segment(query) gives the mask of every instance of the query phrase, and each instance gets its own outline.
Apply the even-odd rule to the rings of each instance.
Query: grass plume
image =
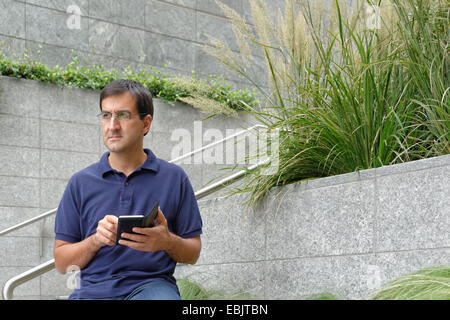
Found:
[[[232,21],[239,21],[237,38],[241,48],[244,40],[248,42],[248,47],[257,46],[264,55],[268,77],[266,85],[258,84],[250,70],[252,60],[228,49],[227,45],[215,40],[205,50],[252,83],[264,98],[263,106],[251,109],[256,118],[272,129],[280,129],[279,171],[273,175],[263,175],[257,170],[237,192],[249,192],[248,206],[252,206],[261,200],[273,186],[296,182],[301,180],[339,174],[435,156],[449,153],[450,112],[449,45],[449,10],[445,0],[425,1],[413,0],[355,1],[334,0],[328,10],[322,1],[286,0],[284,13],[279,11],[275,21],[262,0],[250,0],[254,27],[242,26],[243,21],[236,12],[222,4],[222,8]],[[374,24],[373,12],[380,15]]]
[[[450,266],[438,266],[436,267],[428,268],[414,272],[396,279],[384,287],[371,298],[374,300],[450,300]]]

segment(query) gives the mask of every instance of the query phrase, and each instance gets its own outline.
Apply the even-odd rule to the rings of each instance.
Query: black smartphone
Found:
[[[121,238],[121,234],[124,232],[137,234],[131,230],[134,227],[144,227],[142,228],[150,227],[154,227],[156,218],[158,213],[159,199],[154,206],[146,216],[140,215],[125,215],[119,216],[118,223],[116,238],[116,245]]]

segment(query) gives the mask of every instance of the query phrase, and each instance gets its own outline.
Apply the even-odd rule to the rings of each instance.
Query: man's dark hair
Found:
[[[102,100],[110,96],[118,95],[128,91],[135,97],[136,101],[137,109],[141,119],[144,119],[146,114],[149,114],[153,119],[154,110],[152,96],[148,89],[140,83],[133,80],[118,79],[111,82],[101,90],[100,95],[100,111],[102,108]]]

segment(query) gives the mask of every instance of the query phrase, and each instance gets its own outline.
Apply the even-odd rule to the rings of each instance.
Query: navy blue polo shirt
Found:
[[[183,238],[191,238],[202,234],[202,221],[193,189],[183,168],[158,158],[148,149],[143,149],[147,154],[147,161],[127,177],[122,173],[111,168],[108,162],[109,151],[105,153],[98,162],[73,175],[69,181],[57,211],[55,226],[56,239],[74,243],[81,241],[95,233],[99,222],[106,215],[128,215],[147,214],[158,200],[171,232]],[[166,280],[176,286],[176,282],[173,276],[176,262],[163,251],[151,252],[143,252],[119,245],[101,247],[91,262],[81,271],[81,286],[72,293],[71,298],[103,298],[114,297],[128,294],[137,287],[148,282]]]

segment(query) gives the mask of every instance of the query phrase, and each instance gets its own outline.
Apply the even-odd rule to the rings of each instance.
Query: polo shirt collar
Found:
[[[135,170],[143,169],[148,170],[155,172],[158,172],[159,170],[160,165],[159,160],[150,149],[144,149],[144,151],[147,155],[147,159],[142,166]],[[110,152],[108,151],[103,154],[99,162],[99,173],[100,173],[102,177],[104,177],[106,173],[113,172],[115,172],[114,171],[109,164],[108,159]]]

